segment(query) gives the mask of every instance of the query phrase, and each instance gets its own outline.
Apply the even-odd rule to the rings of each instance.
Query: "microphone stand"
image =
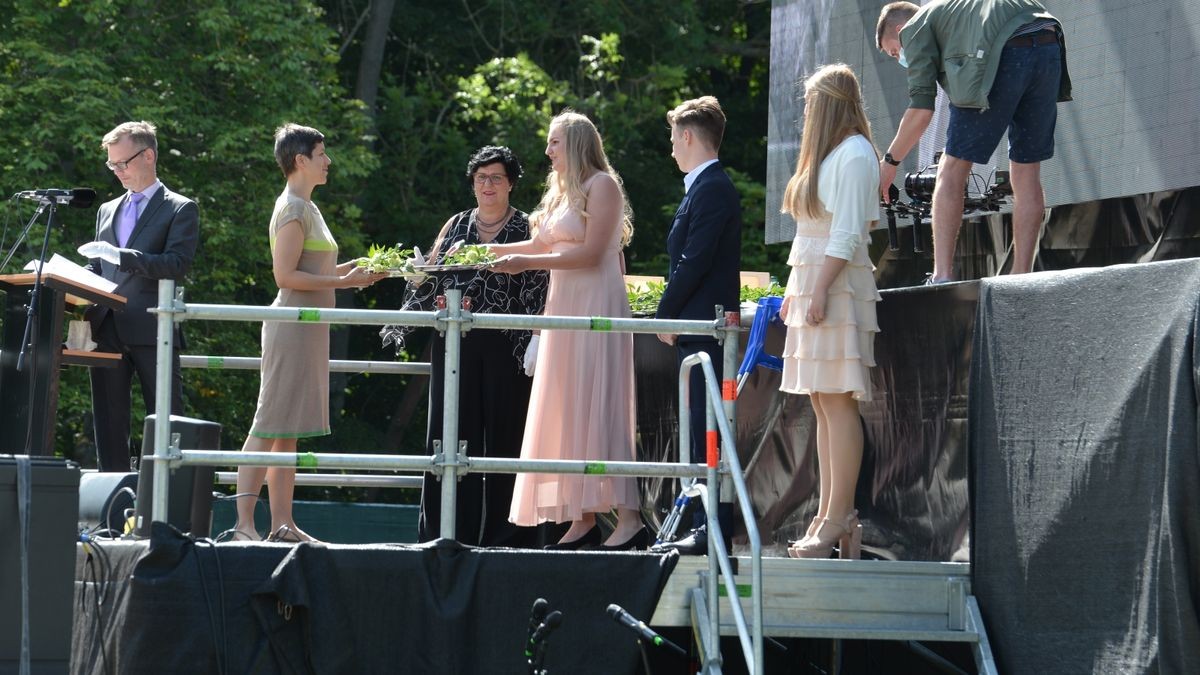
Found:
[[[38,211],[30,222],[32,224],[43,210],[47,211],[47,222],[41,252],[39,256],[35,277],[35,282],[30,293],[27,311],[27,318],[21,345],[16,364],[16,368],[18,372],[22,371],[25,355],[30,346],[31,334],[34,328],[34,319],[42,285],[43,268],[54,218],[56,202],[53,198],[49,198],[39,206]]]
[[[34,224],[40,217],[47,205],[47,201],[41,201],[35,213],[18,236],[3,262],[0,265],[0,270],[5,269],[16,253],[22,242],[26,239],[29,232]]]
[[[639,648],[644,670],[647,675],[652,675],[652,670],[649,662],[646,648],[644,642],[640,637],[636,641]]]
[[[532,656],[528,663],[530,675],[549,675],[550,671],[544,667],[546,644],[549,634],[547,634],[538,644],[534,645]]]

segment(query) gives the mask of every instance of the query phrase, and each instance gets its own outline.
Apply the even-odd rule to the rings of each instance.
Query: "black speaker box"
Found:
[[[77,533],[76,527],[80,474],[77,466],[63,459],[47,457],[32,457],[28,539],[30,671],[32,675],[64,674],[68,672],[72,637],[74,576]],[[0,455],[0,608],[0,675],[18,674],[22,633],[21,548],[16,459],[11,455]]]
[[[210,536],[212,499],[215,472],[213,467],[183,466],[172,470],[169,486],[167,522],[183,532],[187,532],[198,538]],[[180,435],[179,447],[184,450],[220,450],[221,425],[214,422],[170,414],[171,433]],[[150,532],[153,491],[153,461],[142,461],[139,465],[138,497],[136,510],[135,533],[148,538]],[[145,417],[142,457],[154,455],[155,414]]]
[[[124,510],[134,506],[138,481],[138,473],[108,472],[89,472],[82,473],[79,486],[78,528],[82,530],[91,530],[97,527],[110,530],[109,535],[118,536],[124,533]]]

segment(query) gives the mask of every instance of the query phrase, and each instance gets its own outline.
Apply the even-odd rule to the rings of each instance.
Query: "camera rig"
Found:
[[[900,250],[896,221],[897,216],[911,218],[913,231],[913,252],[923,252],[925,248],[921,233],[921,226],[925,220],[931,219],[931,210],[939,163],[942,153],[938,151],[930,164],[916,172],[905,174],[904,189],[909,201],[900,201],[900,190],[894,185],[889,186],[889,202],[880,201],[880,207],[884,210],[887,221],[889,248],[894,251]],[[989,186],[979,174],[969,173],[968,186],[975,182],[985,185],[985,189],[976,195],[965,189],[964,217],[973,214],[999,213],[1012,192],[1008,171],[996,170],[994,174],[994,181]]]

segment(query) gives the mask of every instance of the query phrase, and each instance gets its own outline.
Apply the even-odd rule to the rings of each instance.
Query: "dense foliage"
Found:
[[[487,143],[508,144],[522,157],[526,173],[512,196],[515,207],[531,210],[549,165],[542,154],[547,121],[565,106],[584,112],[598,122],[613,164],[624,179],[634,211],[636,234],[627,256],[631,273],[664,274],[666,230],[681,195],[681,176],[671,158],[665,112],[685,98],[710,93],[720,98],[730,120],[721,155],[743,194],[746,229],[742,267],[783,276],[786,251],[764,248],[763,233],[769,3],[728,0],[547,2],[543,0],[463,0],[459,2],[328,0],[72,1],[0,0],[0,190],[79,185],[98,186],[104,199],[119,195],[122,187],[104,167],[99,138],[119,121],[148,118],[160,127],[160,176],[172,189],[195,198],[201,207],[202,247],[186,291],[189,301],[267,305],[274,294],[265,227],[282,180],[271,156],[271,131],[286,119],[316,126],[326,132],[333,163],[330,183],[315,193],[345,257],[364,254],[371,243],[427,246],[448,216],[473,204],[464,170],[470,151]],[[357,375],[333,379],[334,436],[309,443],[312,448],[386,452],[415,451],[424,441],[424,383],[417,378]],[[255,407],[257,374],[191,370],[184,373],[189,414],[223,423],[225,447],[239,447]],[[59,451],[87,462],[90,452],[86,372],[65,370],[59,420]],[[187,354],[240,355],[258,353],[258,325],[189,321]],[[340,329],[333,334],[336,358],[389,358],[371,328]],[[68,254],[92,236],[94,210],[64,214],[65,227],[53,233],[53,249]],[[381,308],[399,307],[403,282],[397,278],[358,294],[340,294],[339,303]],[[28,207],[9,204],[4,213],[6,251]],[[409,341],[407,358],[421,358],[422,336]],[[384,40],[370,41],[372,27],[385,19]],[[21,263],[37,254],[28,243]]]

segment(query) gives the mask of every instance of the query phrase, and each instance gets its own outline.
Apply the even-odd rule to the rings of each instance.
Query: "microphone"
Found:
[[[667,647],[685,657],[687,653],[681,648],[669,640],[659,635],[644,623],[633,616],[616,604],[610,604],[607,609],[608,615],[616,621],[636,633],[639,639],[658,646]]]
[[[524,652],[531,675],[546,675],[547,671],[542,668],[546,649],[546,640],[552,631],[562,623],[562,612],[557,610],[549,613],[531,634]],[[539,607],[539,602],[546,602],[540,598],[534,603],[533,612],[544,611],[548,604]]]
[[[561,624],[563,615],[561,611],[556,610],[549,613],[541,624],[536,629],[530,639],[531,646],[541,642],[556,628]]]
[[[53,202],[77,208],[87,208],[93,204],[97,196],[96,191],[90,188],[75,188],[71,189],[46,189],[18,192],[15,196],[21,198],[36,200],[44,203]]]
[[[546,617],[549,604],[544,598],[537,598],[532,605],[527,635],[527,639],[532,643],[532,636],[542,622]]]
[[[529,633],[529,640],[526,646],[526,658],[532,658],[534,654],[534,650],[538,649],[538,644],[554,631],[563,620],[563,613],[557,609],[546,615],[546,620],[538,622],[538,627],[534,628],[532,633]]]

